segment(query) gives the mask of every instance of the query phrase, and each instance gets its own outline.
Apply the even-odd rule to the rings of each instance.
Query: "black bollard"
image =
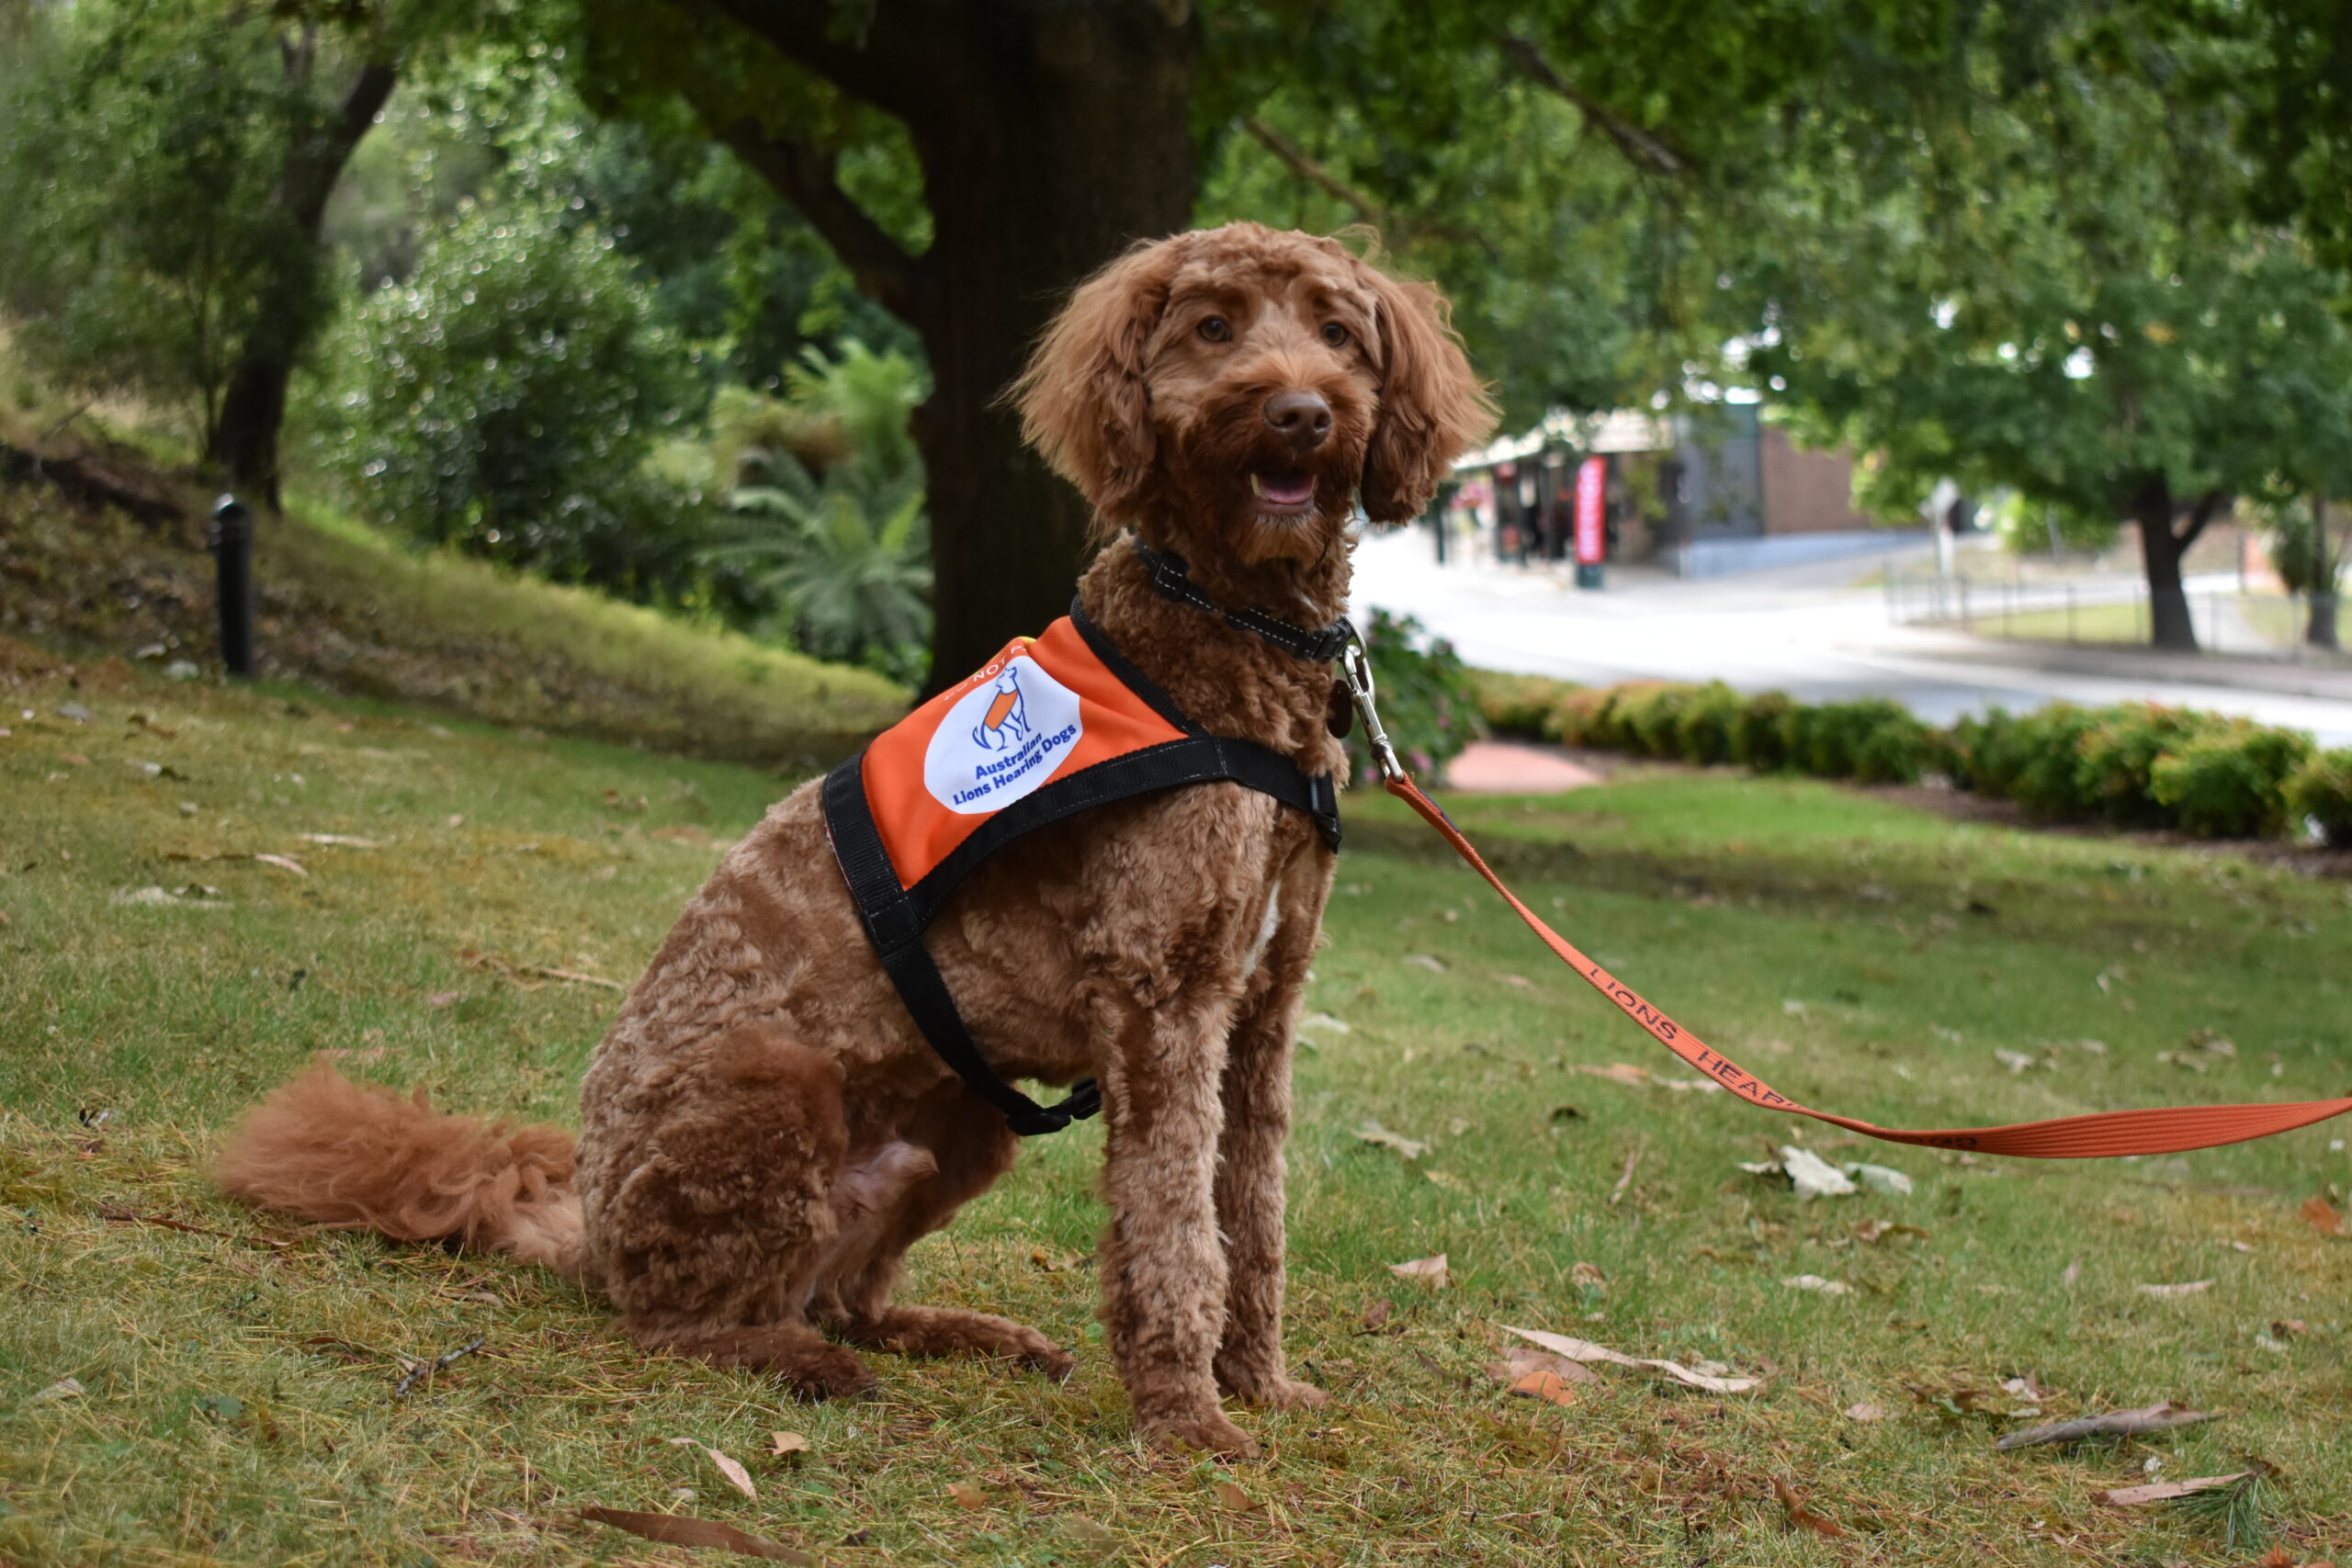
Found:
[[[232,494],[223,494],[215,505],[207,544],[216,557],[220,655],[229,675],[250,679],[254,673],[254,627],[251,558],[254,514]]]

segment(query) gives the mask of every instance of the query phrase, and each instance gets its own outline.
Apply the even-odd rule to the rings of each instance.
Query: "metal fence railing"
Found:
[[[2058,581],[1889,573],[1884,581],[1887,610],[1891,624],[1951,626],[1987,637],[2088,645],[2145,645],[2150,635],[2148,590],[2144,582],[2118,579]],[[2304,662],[2311,657],[2302,639],[2308,609],[2301,595],[2246,592],[2211,578],[2188,584],[2189,615],[2201,649],[2233,656]]]

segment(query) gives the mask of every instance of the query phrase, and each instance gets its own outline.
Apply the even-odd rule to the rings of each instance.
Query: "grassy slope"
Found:
[[[494,721],[763,765],[807,768],[833,761],[904,711],[905,694],[870,671],[842,668],[453,555],[417,555],[375,531],[314,508],[262,525],[255,543],[259,656],[267,673],[387,700],[416,702]],[[201,548],[200,498],[168,471],[119,446],[68,458],[153,502],[162,517],[143,524],[40,480],[0,481],[0,630],[98,656],[125,657],[154,644],[201,661],[214,649],[212,562]]]
[[[2352,1540],[2352,1247],[2298,1221],[2296,1204],[2347,1176],[2342,1122],[2265,1144],[2159,1161],[2041,1168],[1863,1148],[1713,1097],[1623,1086],[1575,1067],[1673,1065],[1557,967],[1392,803],[1359,797],[1311,1007],[1349,1022],[1302,1056],[1293,1165],[1293,1356],[1341,1397],[1329,1413],[1247,1417],[1274,1457],[1232,1469],[1141,1452],[1090,1316],[1097,1126],[1045,1141],[949,1234],[919,1247],[910,1296],[1012,1311],[1083,1350],[1067,1387],[980,1366],[882,1359],[878,1402],[795,1407],[755,1379],[633,1354],[594,1301],[539,1272],[344,1235],[298,1237],[220,1203],[198,1175],[206,1149],[237,1110],[323,1044],[353,1052],[348,1066],[476,1111],[569,1121],[577,1076],[616,1000],[612,990],[468,966],[465,952],[625,979],[775,783],[750,772],[321,702],[143,682],[116,694],[19,686],[0,713],[0,1557],[46,1563],[695,1561],[575,1520],[582,1505],[698,1511],[857,1563],[1829,1563],[1859,1551],[1789,1530],[1768,1483],[1788,1478],[1886,1562],[2248,1562],[2193,1516],[2091,1506],[2094,1487],[2230,1468],[2252,1452],[2284,1470],[2272,1514],[2301,1562]],[[1815,784],[1658,773],[1555,801],[1457,801],[1460,818],[1540,908],[1683,1021],[1802,1100],[1886,1122],[1946,1124],[2132,1104],[2344,1092],[2352,897],[2232,857],[1973,828]],[[1500,1323],[1535,1323],[1622,1348],[1774,1372],[1763,1393],[1718,1401],[1611,1378],[1566,1410],[1503,1398],[1486,1374]],[[1995,1455],[1993,1416],[1943,1415],[1905,1390],[1987,1389],[2030,1371],[2053,1416],[2177,1397],[2227,1418],[2132,1450]],[[1735,1168],[1773,1134],[1909,1170],[1918,1193],[1807,1205]],[[480,1336],[487,1347],[403,1403],[390,1396],[400,1364]],[[2012,1077],[1991,1054],[2091,1036],[2109,1046]],[[2210,1025],[2239,1045],[2200,1076],[2154,1059]],[[228,908],[119,907],[120,888],[214,886]],[[1456,1278],[1442,1294],[1393,1279],[1382,1265],[1445,1250]],[[1352,1135],[1366,1116],[1439,1145],[1412,1166]],[[762,1498],[741,1499],[684,1436],[751,1461]],[[107,1222],[106,1202],[223,1234]],[[800,1460],[760,1460],[771,1430],[811,1438]],[[1782,1287],[1803,1272],[1851,1282],[1837,1299]],[[2203,1279],[2203,1294],[2157,1301],[2133,1286]],[[1859,1244],[1867,1217],[1931,1232]],[[2310,1326],[2278,1351],[2255,1337],[2287,1317]],[[313,831],[370,837],[375,850],[316,845]],[[312,874],[228,858],[287,852]],[[1867,1426],[1838,1414],[1859,1400],[1893,1412]],[[82,1398],[33,1399],[69,1374]]]

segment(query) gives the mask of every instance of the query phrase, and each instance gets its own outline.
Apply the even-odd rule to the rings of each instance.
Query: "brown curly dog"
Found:
[[[636,985],[586,1077],[578,1153],[560,1131],[491,1127],[312,1069],[253,1111],[218,1163],[229,1192],[316,1222],[495,1250],[561,1269],[606,1291],[636,1343],[773,1374],[808,1397],[851,1393],[874,1381],[854,1349],[1006,1356],[1065,1375],[1073,1358],[1033,1328],[981,1313],[892,1303],[906,1251],[1010,1168],[1018,1140],[917,1032],[871,949],[831,852],[815,784],[786,797],[726,856]],[[1219,1396],[1285,1406],[1324,1399],[1284,1370],[1283,1170],[1293,1025],[1335,862],[1305,817],[1236,784],[1214,783],[1124,800],[1028,835],[977,870],[930,929],[929,945],[975,1036],[1005,1078],[1099,1079],[1108,1124],[1101,1317],[1141,1431],[1156,1445],[1251,1452]],[[1331,240],[1239,224],[1138,246],[1077,289],[1011,394],[1030,440],[1095,506],[1105,544],[1081,579],[1082,605],[1115,646],[1208,730],[1272,746],[1314,774],[1344,767],[1327,721],[1333,673],[1152,590],[1133,536],[1186,558],[1197,585],[1221,603],[1319,627],[1345,610],[1351,509],[1393,523],[1425,508],[1451,460],[1489,429],[1493,413],[1430,288],[1386,276]]]

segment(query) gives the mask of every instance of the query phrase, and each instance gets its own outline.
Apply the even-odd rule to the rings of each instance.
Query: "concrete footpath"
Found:
[[[2352,746],[2352,671],[2124,648],[2033,644],[1974,637],[1947,629],[1892,626],[1880,591],[1855,584],[1882,562],[1847,560],[1713,580],[1685,581],[1650,568],[1611,566],[1605,590],[1577,591],[1566,572],[1486,564],[1434,564],[1429,535],[1413,529],[1364,539],[1358,551],[1353,607],[1412,615],[1477,666],[1597,683],[1642,679],[1723,681],[1742,691],[1781,689],[1809,703],[1888,696],[1938,725],[1996,705],[2018,712],[2058,699],[2091,705],[2138,699],[2233,714],[2309,731],[2326,746]],[[1889,553],[1910,570],[1928,565],[1923,547]]]

